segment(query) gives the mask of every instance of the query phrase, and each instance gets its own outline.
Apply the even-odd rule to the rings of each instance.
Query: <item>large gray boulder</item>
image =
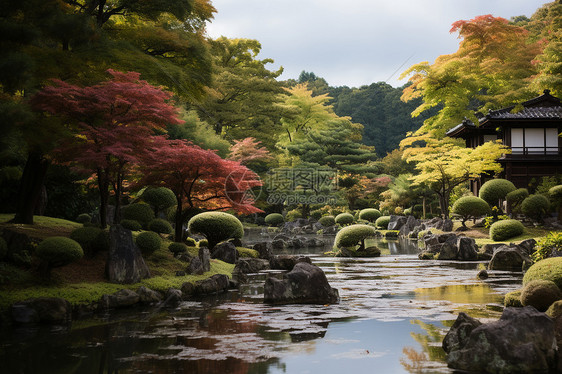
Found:
[[[522,271],[524,264],[531,264],[532,260],[527,253],[523,250],[516,246],[510,247],[506,245],[500,247],[495,250],[493,255],[488,266],[489,270],[519,271]]]
[[[208,295],[213,294],[222,293],[227,291],[229,287],[229,279],[227,275],[221,274],[215,274],[209,278],[196,282],[194,286],[193,293],[195,295]]]
[[[284,275],[281,280],[270,276],[266,280],[264,290],[264,301],[268,303],[277,304],[292,304],[296,303],[323,304],[337,303],[339,299],[338,291],[330,286],[324,273],[320,268],[315,265],[304,262],[298,262],[291,271]]]
[[[220,260],[228,263],[235,264],[238,258],[238,253],[235,244],[229,241],[227,242],[223,242],[216,245],[213,249],[211,254],[211,258]]]
[[[211,258],[209,250],[207,247],[200,247],[197,257],[192,258],[189,264],[186,269],[187,274],[201,275],[206,272],[210,270],[210,258]]]
[[[254,258],[242,258],[244,259],[239,259],[232,273],[239,273],[243,274],[256,273],[263,270],[268,270],[270,267],[269,261],[264,259]]]
[[[150,272],[144,260],[140,251],[133,241],[131,231],[124,228],[120,225],[113,225],[110,229],[110,244],[108,258],[106,264],[106,275],[109,281],[113,283],[126,284],[138,283],[142,279],[150,277]]]
[[[253,249],[259,252],[259,258],[268,259],[271,257],[272,251],[272,244],[269,242],[259,242],[255,244],[254,243]]]
[[[483,324],[476,319],[469,316],[464,312],[460,312],[457,319],[448,332],[445,337],[442,344],[444,351],[448,353],[454,351],[458,350],[463,349],[468,340],[470,333],[476,328]]]
[[[72,312],[71,304],[66,299],[51,297],[41,297],[30,299],[16,303],[11,306],[11,310],[12,320],[17,323],[27,324],[28,323],[63,323],[71,320]]]
[[[465,261],[472,261],[477,260],[478,256],[478,246],[473,238],[463,237],[459,237],[457,240],[458,256],[458,260]]]
[[[447,360],[449,367],[465,371],[484,373],[546,373],[551,372],[556,368],[557,350],[553,321],[546,314],[539,312],[534,307],[525,307],[523,308],[506,308],[498,321],[478,326],[472,329],[466,338],[461,337],[457,345],[453,338],[443,347],[449,350]],[[465,332],[471,329],[467,328]]]
[[[291,271],[298,262],[304,262],[311,263],[310,258],[306,256],[288,255],[278,255],[270,257],[270,268],[274,270],[282,270]]]
[[[407,221],[407,217],[403,216],[392,215],[391,214],[390,219],[388,226],[388,230],[400,230],[404,225]]]

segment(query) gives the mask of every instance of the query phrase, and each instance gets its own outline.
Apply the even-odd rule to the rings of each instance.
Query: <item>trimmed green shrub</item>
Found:
[[[147,227],[148,223],[154,219],[155,217],[154,213],[150,205],[143,203],[134,203],[136,204],[127,205],[122,208],[122,219],[135,220],[140,223],[143,227]]]
[[[555,320],[559,317],[562,316],[562,300],[557,300],[559,301],[556,301],[552,304],[551,305],[546,312],[546,313],[551,319]]]
[[[557,206],[562,204],[562,185],[558,185],[549,189],[549,195],[553,202]]]
[[[521,294],[521,290],[516,290],[506,294],[504,298],[504,306],[507,307],[522,307],[521,298],[520,300]]]
[[[361,243],[366,239],[370,237],[374,237],[376,232],[375,228],[371,226],[362,224],[355,224],[343,228],[336,234],[335,241],[335,248],[346,248],[353,247]]]
[[[490,207],[486,201],[478,197],[474,196],[465,196],[458,199],[454,204],[451,212],[462,217],[462,225],[465,226],[465,222],[470,218],[474,218],[475,219],[479,217],[487,214],[491,211]]]
[[[1,237],[0,238],[0,260],[1,260],[7,255],[8,251],[8,249],[6,241]]]
[[[265,223],[269,225],[270,226],[279,226],[284,223],[284,219],[282,215],[283,214],[275,213],[270,213],[272,214],[268,214],[265,218]]]
[[[545,280],[537,279],[526,283],[521,292],[521,302],[523,306],[532,306],[543,313],[549,308],[551,304],[558,300],[562,299],[562,292],[555,283],[549,280]]]
[[[198,240],[197,245],[199,247],[209,247],[209,243],[207,239],[203,239],[199,241]]]
[[[189,232],[203,234],[208,241],[209,247],[211,250],[219,242],[233,238],[241,239],[244,234],[244,229],[242,223],[234,215],[222,212],[206,212],[195,215],[189,220],[188,227]]]
[[[162,241],[161,237],[157,233],[150,231],[147,231],[139,233],[135,239],[136,244],[140,250],[143,256],[149,256],[153,253],[160,248]]]
[[[310,212],[310,217],[318,221],[322,216],[323,212],[323,211],[318,209]]]
[[[359,212],[359,218],[370,222],[374,222],[381,216],[381,212],[377,209],[371,208],[366,208],[368,209],[364,209]]]
[[[507,220],[497,221],[491,225],[489,231],[491,239],[495,241],[503,241],[520,235],[524,233],[524,228],[523,224],[519,221],[514,219],[509,219]]]
[[[169,189],[165,187],[149,187],[142,193],[141,198],[147,203],[154,208],[156,212],[172,207],[177,204],[177,200],[174,193]]]
[[[87,223],[91,223],[91,218],[92,218],[89,214],[85,213],[83,213],[79,215],[78,216],[76,219],[76,222],[84,224]]]
[[[187,237],[185,241],[185,244],[188,246],[192,247],[196,247],[197,245],[197,244],[196,240],[190,237]]]
[[[535,246],[535,250],[531,256],[534,261],[537,262],[544,259],[549,257],[554,251],[562,252],[562,232],[558,231],[550,232],[547,236],[542,238],[538,240]]]
[[[336,223],[334,216],[328,215],[329,216],[324,216],[319,219],[318,221],[322,226],[327,227],[334,226]]]
[[[515,185],[511,182],[505,179],[494,179],[486,182],[481,186],[479,193],[479,197],[486,201],[489,205],[497,207],[500,199],[505,199],[507,194],[511,192],[516,190]]]
[[[156,218],[151,221],[148,225],[149,230],[160,234],[171,234],[173,230],[171,224],[167,221],[163,219]]]
[[[49,276],[51,268],[61,267],[69,264],[83,257],[84,253],[82,248],[79,243],[72,239],[65,237],[51,237],[40,242],[35,251],[35,255],[42,261],[45,275]]]
[[[187,252],[188,248],[189,247],[185,244],[184,243],[172,242],[168,247],[169,251],[176,255],[180,253],[184,253]]]
[[[138,221],[134,220],[127,219],[123,219],[120,223],[122,227],[132,231],[140,231],[142,228],[142,226]]]
[[[559,288],[562,287],[562,257],[552,257],[540,261],[534,264],[528,269],[523,278],[523,285],[525,285],[529,282],[535,280],[549,280],[555,283]]]
[[[544,216],[548,211],[550,204],[548,199],[543,195],[530,195],[521,203],[521,211],[528,217],[536,221],[541,221]]]
[[[81,227],[71,232],[69,237],[79,243],[86,255],[92,256],[101,251],[105,251],[109,250],[109,235],[106,231],[96,227]]]
[[[298,209],[294,209],[287,212],[286,216],[286,220],[289,222],[295,221],[296,219],[301,218],[302,218],[302,214]]]
[[[335,218],[335,222],[343,226],[352,224],[354,222],[354,218],[352,214],[348,213],[340,213],[342,214],[338,214]]]
[[[520,209],[522,203],[529,195],[529,191],[525,188],[520,188],[508,193],[506,196],[506,200],[510,207],[513,212],[518,212]]]
[[[390,222],[390,216],[382,216],[378,218],[375,223],[377,227],[381,228],[382,229],[387,229]]]
[[[404,209],[403,213],[407,216],[412,215],[412,208],[408,208]]]

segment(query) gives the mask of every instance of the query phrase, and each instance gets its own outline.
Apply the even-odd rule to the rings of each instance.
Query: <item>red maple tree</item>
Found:
[[[140,168],[140,178],[139,183],[143,185],[164,186],[172,190],[176,196],[178,203],[175,216],[175,241],[182,241],[182,226],[187,218],[203,210],[233,210],[239,213],[246,214],[261,212],[261,210],[253,206],[252,188],[261,186],[261,182],[257,174],[238,162],[230,160],[224,160],[213,151],[203,149],[185,140],[169,140],[162,136],[152,138],[152,144],[143,155],[143,159]]]
[[[100,196],[100,219],[102,228],[106,226],[109,187],[112,185],[116,200],[114,220],[118,222],[120,218],[120,208],[123,183],[129,165],[139,162],[139,157],[150,143],[154,131],[163,131],[166,124],[173,123],[177,124],[181,123],[177,115],[177,110],[168,102],[171,94],[140,79],[140,74],[135,72],[122,73],[109,69],[108,73],[112,76],[110,80],[93,86],[81,87],[58,80],[53,81],[54,85],[45,87],[32,98],[31,103],[36,110],[63,117],[74,131],[72,137],[63,140],[54,153],[56,159],[63,162],[72,162],[84,169],[96,174]]]

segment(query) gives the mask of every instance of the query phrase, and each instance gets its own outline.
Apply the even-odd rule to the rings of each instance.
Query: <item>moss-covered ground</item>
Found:
[[[150,270],[152,277],[135,284],[123,285],[108,283],[104,277],[106,253],[102,252],[91,258],[83,258],[72,264],[60,268],[54,269],[50,280],[46,280],[39,277],[34,269],[23,269],[4,262],[0,262],[0,309],[3,309],[15,302],[34,297],[62,297],[74,304],[86,304],[98,301],[103,294],[110,294],[124,288],[135,290],[141,286],[164,292],[170,288],[180,288],[184,282],[193,282],[207,278],[215,274],[224,274],[231,276],[234,265],[217,260],[211,260],[211,270],[203,275],[189,275],[177,276],[176,272],[185,271],[188,263],[181,261],[173,256],[168,247],[171,242],[165,237],[161,247],[145,260]],[[50,236],[67,236],[75,229],[82,226],[81,224],[60,219],[38,216],[34,217],[34,225],[19,225],[7,223],[14,216],[2,214],[0,218],[0,229],[8,228],[25,233],[33,238],[43,239]],[[189,256],[197,256],[199,248],[195,247],[188,247]],[[252,250],[242,249],[242,256],[248,256]]]

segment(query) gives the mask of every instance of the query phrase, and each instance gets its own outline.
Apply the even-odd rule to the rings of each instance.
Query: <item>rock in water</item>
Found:
[[[142,279],[150,277],[150,272],[138,248],[135,244],[132,237],[131,231],[126,229],[119,225],[115,225],[110,227],[110,246],[108,258],[106,265],[106,275],[109,281],[113,283],[128,284],[137,283]]]
[[[330,286],[324,273],[320,268],[315,265],[304,262],[300,262],[295,264],[292,270],[283,276],[282,280],[272,277],[266,279],[264,290],[264,301],[268,303],[279,304],[305,303],[312,304],[322,304],[337,303],[339,299],[338,291]]]
[[[46,323],[63,323],[71,320],[72,308],[70,303],[66,299],[51,297],[39,297],[16,303],[11,306],[12,319],[18,323],[35,323],[39,322]]]
[[[467,323],[465,317],[458,325],[467,327],[462,336],[458,333],[453,333],[452,337],[444,339],[444,348],[450,351],[447,360],[449,367],[465,371],[487,373],[551,373],[556,366],[557,348],[553,322],[546,314],[539,312],[534,307],[524,307],[522,308],[506,308],[498,321],[474,327],[474,323]],[[469,332],[468,337],[465,332]],[[453,338],[456,334],[457,338]]]

